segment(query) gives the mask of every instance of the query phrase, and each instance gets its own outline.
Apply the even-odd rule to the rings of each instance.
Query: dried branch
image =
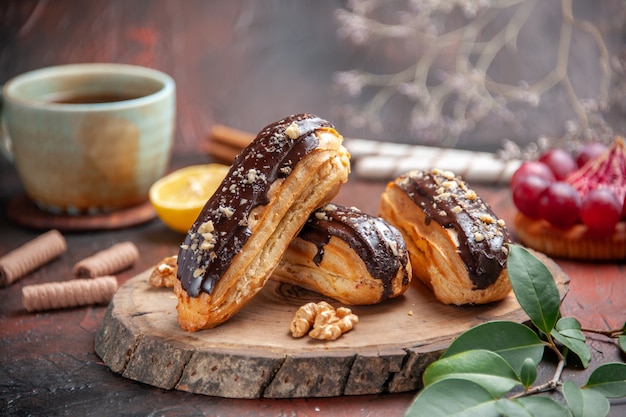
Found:
[[[614,74],[611,62],[616,60],[611,55],[599,27],[574,15],[572,0],[561,0],[560,7],[561,18],[558,45],[554,53],[555,62],[552,69],[535,81],[518,80],[514,83],[495,80],[491,72],[496,58],[504,52],[521,54],[528,51],[520,50],[519,37],[539,3],[537,0],[447,1],[400,1],[370,0],[366,1],[349,1],[346,8],[337,11],[337,17],[341,25],[340,34],[358,44],[370,43],[374,40],[391,40],[399,42],[416,56],[415,61],[407,63],[405,68],[393,74],[377,74],[361,70],[344,71],[336,74],[335,83],[354,97],[362,96],[366,90],[371,95],[363,105],[346,111],[361,125],[365,124],[375,132],[383,129],[381,115],[385,107],[397,96],[403,96],[414,104],[409,113],[409,129],[418,141],[427,142],[437,140],[439,145],[455,146],[461,135],[470,131],[482,120],[494,116],[505,122],[515,120],[511,105],[537,107],[548,92],[558,87],[562,90],[575,117],[564,129],[567,136],[588,139],[595,128],[599,131],[610,131],[598,111],[606,108]],[[569,73],[570,59],[575,47],[572,42],[575,30],[587,34],[593,41],[598,51],[598,65],[601,75],[599,97],[579,97]],[[438,60],[451,57],[447,66],[440,66]]]

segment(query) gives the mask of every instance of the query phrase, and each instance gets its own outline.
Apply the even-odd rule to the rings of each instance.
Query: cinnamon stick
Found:
[[[213,126],[209,133],[209,139],[206,146],[207,152],[219,161],[230,164],[239,153],[254,139],[254,135],[248,132],[218,124]]]

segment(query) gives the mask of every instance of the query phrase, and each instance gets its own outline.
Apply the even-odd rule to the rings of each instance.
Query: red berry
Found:
[[[579,152],[577,156],[576,161],[578,167],[582,167],[585,163],[606,151],[607,147],[603,144],[598,142],[591,142],[583,145]]]
[[[583,223],[589,228],[590,232],[594,234],[605,235],[611,234],[614,230],[621,217],[623,205],[611,190],[606,188],[599,188],[593,190],[586,196],[581,205],[580,212],[580,216]]]
[[[539,197],[544,190],[550,186],[551,182],[542,177],[535,175],[531,175],[519,179],[513,191],[513,201],[517,208],[524,214],[532,218],[539,218],[538,205]]]
[[[549,181],[550,182],[554,182],[556,179],[550,168],[545,164],[541,162],[537,161],[524,161],[519,167],[512,176],[510,182],[510,186],[513,191],[520,179],[533,175],[541,177]]]
[[[538,202],[538,211],[541,217],[545,219],[555,226],[561,228],[567,228],[575,224],[579,218],[579,212],[581,201],[579,194],[569,183],[558,181],[553,183],[540,194]]]
[[[559,148],[555,148],[548,151],[539,158],[539,161],[545,163],[552,171],[557,180],[564,180],[571,172],[575,171],[578,167],[572,156],[567,152]]]

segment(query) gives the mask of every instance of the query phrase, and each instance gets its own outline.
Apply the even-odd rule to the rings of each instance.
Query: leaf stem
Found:
[[[607,330],[592,329],[586,328],[581,328],[581,331],[591,333],[603,335],[612,338],[616,338],[620,336],[625,334],[625,332],[624,328]]]
[[[553,376],[548,382],[538,385],[531,387],[523,392],[522,392],[511,397],[511,399],[519,398],[528,396],[544,392],[551,391],[555,390],[558,386],[562,385],[561,377],[566,361],[562,356],[557,365],[557,367]]]
[[[560,363],[565,361],[565,356],[558,348],[554,340],[550,334],[546,334],[547,340],[547,344],[550,349],[556,354],[558,359]]]
[[[550,380],[546,383],[534,386],[522,392],[511,397],[511,399],[529,396],[535,394],[554,390],[562,384],[561,376],[566,363],[566,356],[559,350],[550,334],[546,334],[547,341],[544,343],[556,354],[558,361],[554,374]]]

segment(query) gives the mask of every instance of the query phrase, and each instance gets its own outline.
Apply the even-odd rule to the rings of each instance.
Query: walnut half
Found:
[[[173,288],[176,279],[177,263],[177,256],[173,255],[165,258],[158,263],[153,270],[149,278],[149,282],[152,286],[157,287],[162,287]]]
[[[336,340],[343,334],[354,328],[358,322],[358,316],[352,313],[349,308],[341,307],[336,310],[326,302],[323,301],[318,303],[310,302],[300,307],[297,311],[290,325],[290,329],[293,337],[301,337],[308,333],[310,337],[321,340]]]

